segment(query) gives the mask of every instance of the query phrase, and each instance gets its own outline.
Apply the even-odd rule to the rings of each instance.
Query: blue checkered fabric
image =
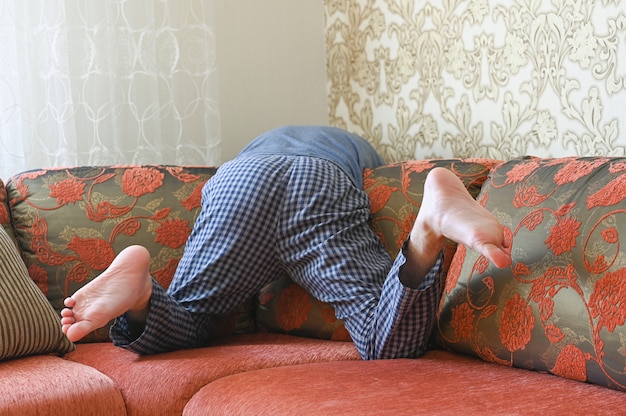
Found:
[[[298,156],[262,155],[251,157],[240,157],[223,165],[203,189],[203,205],[172,283],[167,293],[155,283],[150,305],[150,314],[145,331],[139,338],[133,339],[123,318],[117,320],[110,333],[114,342],[141,354],[147,354],[203,345],[210,339],[215,317],[229,312],[254,295],[283,271],[318,299],[334,306],[338,318],[343,320],[363,359],[406,357],[416,357],[425,350],[433,323],[438,300],[441,294],[440,260],[418,289],[405,288],[398,279],[398,270],[406,260],[401,252],[393,263],[380,241],[368,225],[370,206],[367,194],[355,186],[348,176],[334,164],[322,159]]]

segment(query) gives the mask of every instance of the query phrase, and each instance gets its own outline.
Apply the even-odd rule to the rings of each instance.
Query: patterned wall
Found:
[[[441,1],[387,0],[325,0],[327,57],[331,124],[360,134],[372,141],[388,161],[430,157],[491,157],[505,159],[531,154],[541,156],[596,155],[626,155],[626,149],[626,111],[626,1],[612,0],[445,0]]]

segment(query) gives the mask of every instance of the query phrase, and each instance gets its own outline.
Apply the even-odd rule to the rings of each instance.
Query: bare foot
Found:
[[[424,185],[424,195],[421,207],[410,235],[407,257],[408,269],[416,271],[413,274],[421,281],[426,273],[434,264],[443,247],[444,239],[448,238],[458,243],[463,244],[483,255],[498,267],[502,268],[511,265],[511,251],[510,242],[505,239],[504,228],[492,214],[471,197],[460,179],[452,172],[443,168],[436,168],[429,173]]]
[[[65,307],[61,312],[61,317],[62,330],[71,341],[77,341],[96,329],[103,327],[111,320],[129,311],[133,314],[135,322],[143,320],[144,325],[152,289],[152,280],[149,273],[150,254],[143,246],[130,246],[122,251],[105,271],[95,279],[77,291],[70,297],[66,298],[64,302]]]

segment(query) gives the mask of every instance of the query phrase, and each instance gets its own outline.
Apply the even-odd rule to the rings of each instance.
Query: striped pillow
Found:
[[[37,354],[54,353],[62,354],[73,350],[74,346],[61,331],[60,318],[40,290],[31,279],[23,262],[14,244],[4,229],[0,226],[0,360],[4,360]]]

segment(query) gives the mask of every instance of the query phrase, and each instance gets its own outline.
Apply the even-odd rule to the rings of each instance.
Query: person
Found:
[[[254,140],[232,160],[222,165],[203,188],[202,206],[171,284],[166,292],[149,274],[150,255],[144,247],[136,245],[125,248],[104,272],[65,300],[61,316],[62,330],[70,340],[76,341],[117,317],[110,330],[114,344],[143,355],[205,345],[211,340],[216,318],[231,311],[284,271],[316,298],[333,306],[338,319],[343,321],[363,359],[417,357],[426,350],[442,288],[441,264],[444,238],[449,238],[478,251],[500,268],[510,265],[510,243],[505,240],[503,227],[489,212],[472,198],[456,175],[442,167],[432,170],[425,181],[423,201],[409,236],[395,259],[390,258],[379,239],[369,227],[370,201],[363,189],[362,169],[379,167],[384,161],[369,143],[360,137],[338,128],[314,126],[286,126],[265,133]]]

